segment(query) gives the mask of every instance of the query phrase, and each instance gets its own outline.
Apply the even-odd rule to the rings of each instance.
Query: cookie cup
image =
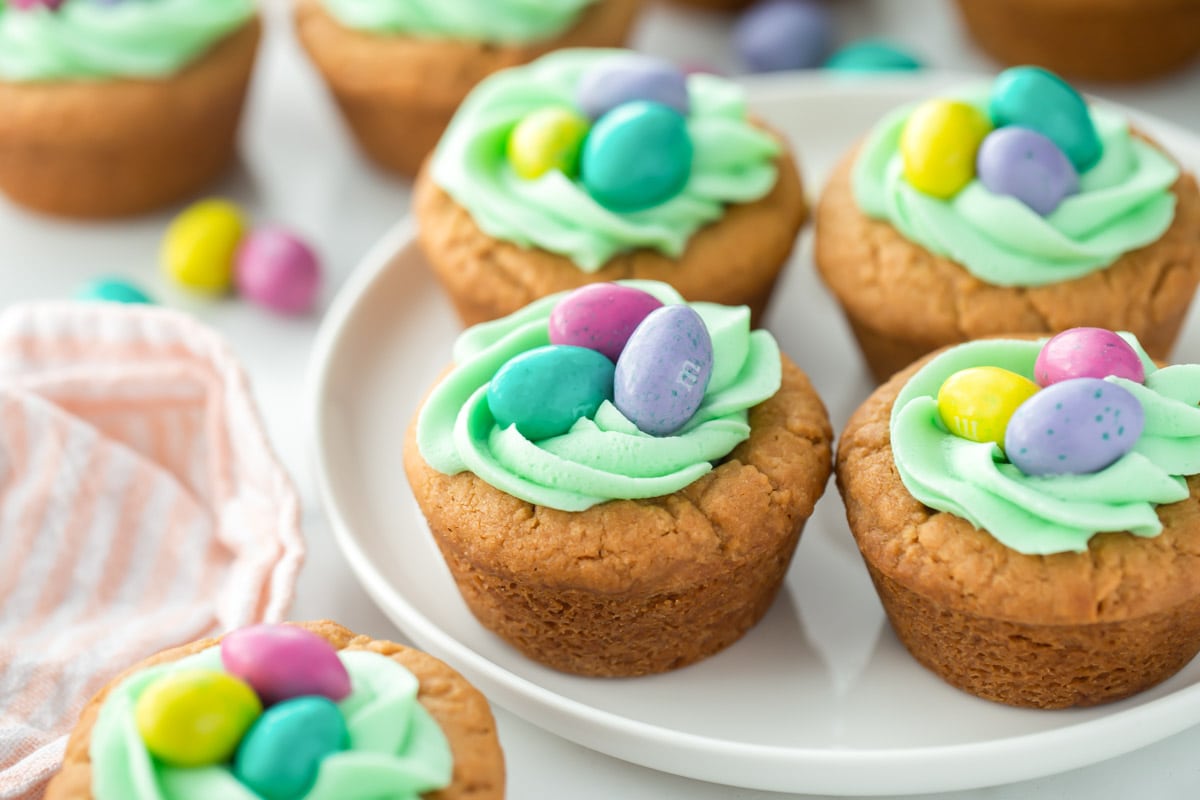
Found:
[[[424,795],[425,800],[503,800],[505,793],[505,764],[488,701],[459,674],[442,662],[422,652],[391,642],[358,635],[331,621],[293,623],[319,635],[338,650],[366,650],[386,656],[412,672],[420,682],[418,700],[442,729],[449,743],[454,761],[452,783],[445,789]],[[219,638],[198,641],[154,655],[121,674],[97,694],[86,706],[68,742],[62,769],[49,785],[44,800],[92,800],[91,733],[109,691],[134,673],[157,665],[179,660],[219,644]]]
[[[730,645],[762,618],[780,588],[804,524],[826,485],[830,471],[832,433],[826,411],[804,373],[784,356],[782,385],[776,395],[749,410],[750,436],[708,474],[672,495],[642,500],[613,500],[575,513],[535,505],[499,491],[469,472],[445,476],[425,463],[416,445],[414,420],[404,450],[405,467],[412,490],[466,603],[479,622],[531,658],[561,671],[592,676],[634,676],[667,671],[698,661]]]
[[[102,81],[0,82],[0,191],[17,203],[40,212],[75,218],[108,218],[142,213],[170,204],[199,191],[216,179],[234,161],[241,113],[260,38],[260,23],[256,17],[175,75],[160,80],[120,79]]]
[[[1093,705],[1118,700],[1154,686],[1182,669],[1200,649],[1200,477],[1188,477],[1189,499],[1156,509],[1165,529],[1155,538],[1140,538],[1126,532],[1093,535],[1085,552],[1035,556],[1011,550],[961,517],[926,507],[907,491],[897,471],[890,442],[889,420],[897,394],[928,358],[899,373],[873,393],[848,421],[838,445],[837,483],[845,503],[848,523],[893,629],[915,659],[951,685],[985,699],[1016,706],[1055,708]]]

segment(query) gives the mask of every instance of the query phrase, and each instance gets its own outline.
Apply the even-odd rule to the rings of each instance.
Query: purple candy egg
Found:
[[[1069,379],[1042,389],[1019,407],[1009,421],[1005,438],[1005,452],[1010,462],[1028,475],[1087,474],[1097,472],[1113,464],[1135,446],[1144,426],[1144,411],[1138,400],[1127,390],[1112,382],[1090,377]]]
[[[253,231],[245,237],[236,254],[236,280],[238,292],[259,305],[284,314],[303,314],[311,311],[316,301],[321,281],[320,265],[314,252],[297,236],[282,227],[265,227]]]
[[[810,0],[765,0],[750,7],[739,19],[733,33],[735,48],[740,58],[752,71],[761,72],[820,67],[830,51],[833,39],[833,30],[828,12],[821,4]]]
[[[1014,197],[1043,217],[1053,212],[1065,198],[1079,191],[1079,176],[1066,154],[1049,138],[1033,130],[1016,126],[1007,126],[992,131],[983,141],[977,154],[976,169],[978,177],[984,186],[994,193]]]
[[[610,283],[589,284],[569,293],[554,307],[549,318],[549,337],[552,344],[571,345],[596,350],[616,362],[633,332],[648,314],[663,306],[662,302],[649,293],[627,286]]]
[[[630,53],[615,56],[599,61],[582,74],[576,92],[576,103],[586,116],[595,120],[617,107],[626,103],[641,100],[656,102],[674,109],[684,116],[688,115],[690,107],[686,76],[680,68],[667,60],[647,55]]]
[[[322,637],[308,630],[294,626],[263,624],[239,629],[225,636],[221,643],[221,660],[227,672],[242,679],[252,687],[266,706],[296,697],[314,695],[325,697],[336,702],[348,696],[351,690],[350,678],[335,649]]]
[[[616,365],[614,380],[614,405],[643,432],[657,436],[667,436],[684,427],[702,403],[713,369],[713,347],[707,328],[698,313],[686,305],[671,305],[655,310],[646,317],[630,337]]]
[[[1145,371],[1141,359],[1131,345],[1114,332],[1103,328],[1079,327],[1061,332],[1045,343],[1036,360],[1034,370],[1036,382],[1043,387],[1070,379],[1084,377],[1099,378],[1117,376],[1141,384],[1145,379]]]

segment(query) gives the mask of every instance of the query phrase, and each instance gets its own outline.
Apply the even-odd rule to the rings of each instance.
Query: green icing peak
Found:
[[[336,19],[346,27],[380,33],[435,38],[449,38],[507,43],[526,43],[551,38],[573,25],[584,9],[597,0],[320,0]]]

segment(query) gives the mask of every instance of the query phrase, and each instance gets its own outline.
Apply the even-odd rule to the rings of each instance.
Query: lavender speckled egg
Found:
[[[622,104],[638,100],[653,101],[674,109],[685,117],[691,111],[686,75],[679,67],[664,59],[642,54],[628,53],[599,61],[582,74],[576,90],[576,103],[585,115],[595,120]]]
[[[983,141],[977,154],[976,173],[983,185],[995,194],[1012,196],[1043,217],[1056,210],[1065,198],[1079,191],[1079,176],[1064,152],[1049,138],[1033,130],[1016,125],[993,130]]]
[[[653,311],[640,324],[629,339],[616,365],[614,380],[614,402],[617,408],[643,432],[657,436],[667,436],[684,427],[701,405],[713,369],[713,347],[707,328],[698,313],[686,305],[671,305]]]
[[[614,362],[595,350],[574,346],[552,344],[529,350],[513,357],[499,369],[488,384],[487,403],[497,425],[504,429],[515,425],[520,434],[532,442],[566,433],[578,419],[593,416],[604,401],[613,397]]]
[[[808,0],[765,0],[754,5],[741,16],[736,24],[733,35],[735,48],[740,58],[752,71],[761,72],[814,68],[821,65],[830,51],[833,39],[833,28],[828,11],[819,3]]]
[[[1040,391],[1020,406],[1009,421],[1004,448],[1009,460],[1023,472],[1030,475],[1083,474],[1098,472],[1117,461],[1134,447],[1144,427],[1144,411],[1139,402],[1129,391],[1111,382],[1091,377],[1069,379],[1052,385]]]
[[[553,309],[549,318],[549,337],[552,344],[570,345],[592,349],[603,354],[615,363],[633,332],[646,316],[664,304],[648,293],[632,287],[611,283],[598,283],[585,286],[566,295]]]
[[[1106,329],[1090,327],[1078,327],[1061,332],[1045,343],[1036,360],[1034,374],[1039,385],[1046,386],[1074,378],[1102,378],[1112,375],[1143,384],[1145,377],[1144,367],[1134,348],[1115,333]]]
[[[300,627],[278,624],[262,624],[238,629],[225,636],[221,643],[221,660],[227,672],[242,679],[252,687],[265,705],[271,705],[295,697],[315,695],[339,702],[351,692],[350,678],[335,649],[321,636]]]

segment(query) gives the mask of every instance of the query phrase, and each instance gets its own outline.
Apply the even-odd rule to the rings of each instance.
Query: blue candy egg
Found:
[[[734,46],[740,58],[752,71],[761,72],[813,68],[821,65],[830,51],[833,40],[833,28],[828,11],[819,3],[808,0],[766,0],[755,4],[742,14],[735,26],[733,34]]]
[[[923,66],[919,59],[903,49],[885,40],[867,39],[850,44],[837,51],[823,65],[827,69],[849,72],[904,71],[918,70]]]
[[[651,312],[634,331],[617,361],[614,380],[614,402],[617,408],[643,432],[657,436],[667,436],[684,427],[701,405],[713,369],[713,349],[710,335],[700,315],[686,305],[670,305]]]
[[[658,205],[670,199],[684,189],[690,176],[693,154],[693,147],[684,118],[678,111],[657,102],[634,101],[615,108],[597,121],[585,141],[581,161],[581,180],[590,195],[602,206],[616,212],[634,212]]]
[[[1065,198],[1080,191],[1078,174],[1066,155],[1047,137],[1033,130],[1017,126],[1009,126],[993,130],[984,140],[977,154],[976,165],[977,177],[986,188],[997,194],[1011,196],[1020,201],[1037,213],[1044,216],[1054,212]]]
[[[1056,75],[1039,67],[1023,66],[1007,69],[998,76],[993,85],[989,106],[989,112],[996,127],[1015,125],[1034,130],[1048,137],[1065,153],[1080,174],[1093,166],[1102,156],[1102,145],[1083,98],[1075,89]]]
[[[266,800],[295,800],[307,793],[316,780],[321,760],[348,747],[349,739],[346,723],[338,706],[325,697],[303,696],[282,702],[266,710],[250,729],[240,744],[234,760],[234,775],[242,782]]]
[[[584,114],[594,120],[623,104],[637,100],[657,102],[673,109],[685,116],[690,112],[690,105],[686,76],[682,70],[667,60],[646,55],[630,53],[612,57],[598,62],[584,72],[580,79],[576,92],[576,104]]]
[[[133,304],[149,304],[153,302],[149,296],[137,286],[131,282],[121,278],[113,277],[95,279],[83,285],[75,293],[75,299],[89,301],[100,301]]]
[[[536,441],[566,433],[578,419],[594,415],[603,401],[613,399],[614,363],[597,350],[571,345],[549,345],[530,350],[509,360],[490,381],[487,391],[488,405],[497,424],[504,429],[513,424],[526,439]]]
[[[1075,378],[1053,384],[1039,391],[1019,407],[1009,421],[1004,448],[1008,459],[1023,472],[1030,475],[1083,474],[1098,472],[1117,461],[1134,447],[1144,427],[1144,411],[1140,403],[1129,391],[1114,383],[1096,378]]]

